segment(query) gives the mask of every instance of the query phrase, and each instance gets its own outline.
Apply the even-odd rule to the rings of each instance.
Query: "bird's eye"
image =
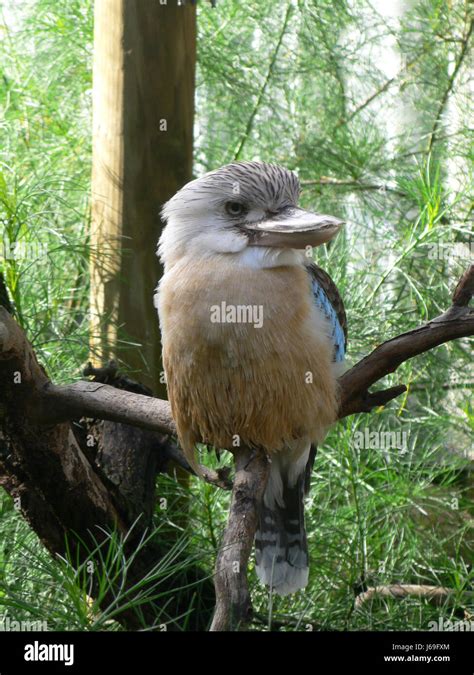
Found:
[[[225,204],[225,209],[227,213],[231,216],[238,216],[242,215],[246,212],[246,208],[242,203],[235,201],[230,201]]]

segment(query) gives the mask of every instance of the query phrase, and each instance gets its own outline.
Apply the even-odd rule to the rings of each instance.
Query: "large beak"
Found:
[[[315,247],[331,240],[345,222],[332,216],[312,213],[297,207],[286,207],[275,215],[263,221],[253,224],[246,224],[245,229],[251,236],[251,245],[281,248],[289,248],[302,249],[308,246]]]

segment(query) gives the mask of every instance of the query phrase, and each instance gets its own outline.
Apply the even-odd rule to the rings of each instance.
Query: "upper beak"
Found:
[[[278,213],[263,221],[253,224],[246,224],[244,229],[253,235],[251,245],[281,248],[291,248],[300,249],[308,246],[315,247],[327,242],[335,236],[345,222],[332,216],[327,215],[315,214],[300,208],[291,206],[283,208]]]

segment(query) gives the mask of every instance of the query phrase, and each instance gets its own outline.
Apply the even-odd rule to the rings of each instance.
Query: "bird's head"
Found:
[[[247,259],[267,257],[275,260],[280,253],[317,246],[327,242],[336,235],[343,222],[335,217],[313,213],[297,206],[300,190],[299,180],[294,173],[280,166],[261,162],[235,162],[222,167],[188,183],[163,206],[163,217],[167,224],[159,241],[159,254],[165,265],[174,263],[181,257],[188,254],[194,257],[206,257],[216,254],[245,255]]]

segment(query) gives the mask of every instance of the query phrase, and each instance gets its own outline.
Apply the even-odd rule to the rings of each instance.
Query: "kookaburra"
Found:
[[[329,276],[312,262],[311,249],[334,238],[343,223],[334,217],[309,212],[298,207],[300,187],[297,175],[277,165],[258,162],[234,162],[186,184],[162,209],[166,223],[157,250],[165,268],[155,298],[161,324],[164,366],[169,397],[181,445],[191,465],[196,468],[195,451],[198,442],[233,451],[238,445],[264,450],[271,464],[256,536],[256,565],[259,578],[282,596],[305,586],[308,578],[308,554],[304,520],[303,500],[313,462],[315,445],[322,442],[330,425],[337,419],[338,400],[336,378],[340,373],[346,345],[346,319],[341,298]]]

